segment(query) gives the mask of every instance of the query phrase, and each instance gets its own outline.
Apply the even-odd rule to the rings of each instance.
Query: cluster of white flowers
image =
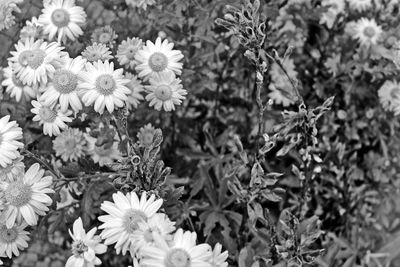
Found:
[[[159,212],[164,200],[156,198],[154,194],[148,197],[146,192],[141,193],[140,199],[134,191],[126,194],[119,192],[112,195],[113,202],[108,201],[102,202],[101,209],[107,214],[99,217],[99,221],[104,222],[98,227],[101,231],[100,235],[95,235],[97,228],[92,229],[86,234],[80,218],[75,221],[71,235],[73,239],[72,248],[73,255],[68,260],[66,267],[79,266],[93,266],[101,263],[95,254],[103,254],[106,250],[106,246],[113,245],[117,253],[125,255],[129,252],[133,260],[133,266],[138,267],[142,266],[185,267],[227,267],[228,251],[222,252],[222,246],[218,243],[213,249],[207,244],[196,244],[196,233],[175,228],[175,223],[171,221],[165,213]],[[104,245],[100,242],[104,238]]]

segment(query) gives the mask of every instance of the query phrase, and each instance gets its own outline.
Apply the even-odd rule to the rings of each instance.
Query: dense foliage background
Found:
[[[361,11],[351,5],[354,1],[343,2],[343,9],[336,1],[292,0],[242,2],[234,0],[164,0],[144,9],[128,7],[124,0],[76,1],[87,12],[87,22],[77,42],[68,41],[64,46],[72,58],[78,55],[91,43],[91,36],[96,28],[108,25],[118,34],[112,53],[116,56],[118,44],[128,37],[138,37],[144,40],[155,40],[158,36],[169,39],[184,54],[182,83],[188,94],[182,104],[172,112],[156,111],[143,100],[136,109],[127,112],[121,109],[113,114],[99,115],[87,109],[87,117],[74,120],[69,127],[99,129],[98,137],[107,143],[107,127],[127,130],[125,134],[135,141],[140,128],[149,123],[162,130],[163,138],[158,155],[171,170],[165,180],[152,174],[158,182],[143,183],[128,181],[121,165],[100,166],[87,156],[75,162],[63,162],[52,148],[52,137],[43,135],[41,126],[32,120],[30,101],[17,102],[4,91],[0,105],[0,117],[9,114],[23,128],[25,165],[38,161],[57,173],[56,193],[52,196],[54,203],[50,211],[31,232],[29,247],[17,257],[5,262],[5,266],[63,266],[70,253],[69,229],[79,216],[88,229],[99,225],[100,204],[117,191],[150,191],[163,198],[165,212],[179,227],[196,232],[199,241],[213,245],[219,241],[229,253],[228,266],[251,267],[270,266],[399,266],[400,239],[399,144],[399,122],[396,116],[396,105],[400,105],[399,70],[396,61],[400,39],[400,9],[398,1],[376,0],[371,2],[372,7]],[[16,25],[0,32],[1,62],[4,68],[25,21],[40,15],[43,4],[38,0],[27,0],[19,5],[21,12],[15,13]],[[383,30],[377,42],[370,44],[360,43],[354,23],[363,18],[373,19]],[[127,266],[132,264],[130,256],[117,256],[110,246],[108,252],[101,256],[103,266]],[[389,104],[379,92],[386,81],[394,81]]]

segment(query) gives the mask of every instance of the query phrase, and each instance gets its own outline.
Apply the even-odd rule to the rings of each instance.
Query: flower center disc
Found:
[[[18,236],[18,232],[15,227],[13,227],[9,229],[7,229],[5,225],[1,225],[3,226],[0,226],[0,241],[4,241],[6,243],[12,243],[16,240]]]
[[[46,53],[40,49],[36,49],[31,51],[29,52],[31,53],[27,54],[26,62],[27,60],[27,65],[31,67],[32,69],[36,69],[40,66],[41,66],[44,61],[44,59],[46,55]]]
[[[167,85],[159,85],[154,92],[157,98],[163,101],[167,101],[167,100],[171,99],[172,93],[171,87]]]
[[[78,79],[76,75],[70,71],[66,70],[57,70],[54,74],[53,81],[55,89],[62,94],[67,94],[73,92],[76,88],[78,83]]]
[[[152,144],[153,143],[154,133],[153,131],[145,131],[142,135],[142,141],[145,146],[148,146]]]
[[[19,181],[15,181],[15,182],[10,183],[4,193],[6,201],[10,203],[11,205],[16,207],[20,207],[26,204],[30,201],[32,195],[32,191],[31,187]]]
[[[96,88],[99,93],[103,95],[108,95],[112,94],[115,89],[116,84],[115,81],[111,75],[107,74],[101,74],[96,80],[95,85],[96,83]]]
[[[364,30],[363,32],[365,36],[366,36],[370,38],[374,37],[376,33],[375,29],[373,27],[369,26],[367,26]]]
[[[123,217],[123,225],[126,231],[131,234],[136,230],[137,230],[139,226],[138,223],[141,222],[145,222],[147,219],[147,217],[145,213],[139,210],[136,210],[132,209],[127,211]]]
[[[166,69],[168,65],[168,59],[164,54],[159,52],[154,52],[150,57],[148,62],[151,69],[155,72],[160,72]]]
[[[68,139],[64,141],[64,145],[66,149],[71,150],[75,149],[75,148],[77,144],[77,143],[74,139],[70,138],[71,139]]]
[[[137,51],[138,50],[133,47],[130,47],[128,50],[127,57],[129,60],[133,60],[135,57],[135,55]]]
[[[88,251],[88,247],[82,240],[78,240],[74,242],[73,241],[72,248],[72,252],[73,254],[78,256],[83,254],[84,252]]]
[[[57,116],[57,112],[49,108],[44,106],[45,107],[40,108],[39,113],[39,115],[44,122],[46,122],[50,123],[54,122]]]
[[[191,265],[191,259],[189,254],[184,250],[179,248],[174,248],[176,249],[171,249],[167,254],[165,260],[165,267],[190,267]]]
[[[29,65],[28,64],[28,58],[30,54],[31,56],[32,51],[28,50],[26,51],[21,52],[18,58],[19,63],[23,66]]]
[[[70,16],[68,12],[64,9],[60,8],[62,9],[58,9],[54,10],[51,16],[52,23],[58,27],[59,28],[65,27],[69,24],[70,20]]]
[[[400,96],[400,92],[399,88],[395,87],[393,89],[392,87],[390,94],[391,98],[396,99],[398,99]]]
[[[18,87],[23,87],[24,85],[20,79],[18,78],[17,77],[15,73],[13,71],[12,75],[11,79],[12,79],[13,84]]]

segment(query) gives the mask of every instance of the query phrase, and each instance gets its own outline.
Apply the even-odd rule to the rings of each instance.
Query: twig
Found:
[[[60,176],[60,174],[55,171],[48,162],[47,162],[43,160],[37,155],[23,148],[22,153],[24,153],[29,157],[33,159],[42,165],[47,169],[55,176],[60,180],[64,180],[64,177]]]

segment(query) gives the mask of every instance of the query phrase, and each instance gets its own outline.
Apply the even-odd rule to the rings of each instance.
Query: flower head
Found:
[[[16,1],[10,0],[5,0],[0,2],[0,31],[10,28],[11,26],[15,24],[15,18],[13,14],[11,13],[16,12],[21,12],[21,11],[18,7]]]
[[[124,65],[132,69],[137,65],[137,61],[135,60],[135,56],[138,50],[142,48],[143,44],[141,39],[134,37],[136,38],[127,38],[127,40],[123,40],[121,43],[118,47],[117,56],[118,62],[122,65]]]
[[[48,106],[56,103],[60,103],[60,108],[62,112],[66,112],[70,106],[75,112],[77,112],[82,109],[82,105],[78,93],[81,88],[80,83],[81,85],[78,75],[84,68],[86,60],[79,56],[74,59],[68,57],[65,61],[65,65],[55,71],[50,81],[45,88],[45,91],[40,98],[40,100],[43,104]]]
[[[222,245],[219,243],[217,243],[214,248],[211,262],[213,267],[228,267],[228,263],[226,261],[229,255],[228,256],[228,251],[226,251],[222,252]]]
[[[20,154],[19,155],[18,149],[24,147],[23,143],[16,140],[22,139],[22,130],[15,121],[9,121],[11,116],[7,115],[0,119],[0,167],[6,168],[8,164],[12,164],[12,161],[18,158]]]
[[[60,156],[64,161],[76,161],[85,154],[86,139],[83,133],[78,129],[73,128],[69,128],[61,133],[61,134],[54,139],[53,144],[53,148],[56,152],[56,156]]]
[[[73,255],[67,260],[66,267],[75,267],[79,266],[90,267],[101,264],[101,260],[95,254],[102,254],[106,252],[107,248],[105,245],[101,244],[101,238],[97,235],[95,235],[97,229],[96,227],[90,230],[87,234],[85,230],[84,230],[82,221],[80,217],[73,223],[73,231],[69,230],[70,235],[73,240],[72,247],[72,251]]]
[[[83,8],[75,5],[75,0],[55,0],[47,5],[45,5],[39,18],[39,23],[43,25],[44,33],[49,35],[49,39],[52,40],[57,34],[57,42],[65,42],[67,38],[74,41],[77,37],[83,34],[83,32],[80,26],[84,25],[86,21],[86,15]]]
[[[172,72],[166,72],[150,78],[150,85],[145,88],[150,92],[146,95],[146,100],[150,102],[149,105],[160,111],[162,107],[166,112],[170,111],[175,110],[175,105],[180,105],[185,97],[187,92],[183,87],[180,79],[176,78]]]
[[[13,70],[12,64],[9,63],[8,67],[4,68],[4,74],[5,78],[1,84],[6,87],[6,92],[10,94],[11,97],[15,97],[16,101],[20,102],[23,96],[25,100],[29,101],[31,99],[36,97],[37,93],[38,93],[36,89],[23,83],[17,76],[15,70]]]
[[[368,47],[372,44],[376,44],[378,41],[382,33],[382,28],[376,23],[374,19],[361,18],[356,22],[354,26],[355,34],[353,37],[354,39],[358,39],[359,43]]]
[[[24,222],[20,224],[14,224],[10,227],[6,227],[4,224],[0,224],[0,256],[7,255],[8,258],[12,258],[12,255],[18,256],[20,255],[19,250],[22,250],[28,247],[28,240],[29,242],[28,232],[24,230],[27,226]]]
[[[106,25],[106,26],[95,29],[93,33],[92,34],[91,39],[92,43],[99,43],[104,44],[110,47],[113,47],[113,45],[115,42],[115,40],[118,36],[112,28],[108,25]]]
[[[367,10],[371,8],[372,6],[372,0],[348,0],[348,1],[350,8],[359,12],[362,12]]]
[[[133,235],[139,228],[139,223],[146,222],[152,217],[153,217],[160,208],[163,202],[162,199],[155,200],[155,195],[152,195],[147,199],[146,191],[142,193],[140,200],[134,191],[125,195],[120,192],[118,192],[112,195],[114,202],[106,201],[102,203],[101,208],[104,211],[109,214],[98,217],[104,223],[98,227],[103,230],[100,236],[105,240],[105,244],[108,245],[115,244],[115,248],[118,254],[122,251],[123,256],[132,248],[134,240]]]
[[[143,95],[141,94],[144,90],[144,87],[139,79],[134,75],[130,73],[125,73],[125,78],[131,80],[125,85],[130,89],[131,93],[128,96],[128,100],[127,98],[126,102],[128,109],[137,108],[138,104],[139,106],[140,101],[144,99]]]
[[[96,62],[99,60],[104,61],[113,59],[113,57],[109,48],[104,44],[99,43],[95,43],[90,46],[86,47],[86,49],[82,52],[82,56],[88,60],[90,62]]]
[[[0,165],[0,181],[12,181],[16,179],[22,174],[23,175],[25,168],[25,166],[23,162],[22,163],[23,157],[22,158],[21,156],[14,160],[13,160],[11,164],[10,164],[6,167],[1,167]]]
[[[124,79],[123,74],[123,70],[121,69],[114,70],[114,65],[113,63],[97,61],[92,64],[87,62],[86,67],[87,72],[81,72],[80,76],[83,81],[82,86],[82,100],[86,106],[94,105],[94,110],[102,114],[107,107],[108,112],[112,113],[116,107],[120,108],[124,106],[125,101],[129,98],[127,96],[132,92],[125,86],[129,81],[128,79]]]
[[[157,37],[155,44],[150,41],[147,41],[145,46],[140,50],[136,54],[135,58],[139,64],[136,69],[139,73],[139,77],[147,77],[171,71],[178,75],[182,74],[181,73],[182,67],[183,64],[178,62],[184,57],[180,50],[173,50],[174,43],[168,43],[168,40],[161,41],[161,38]]]
[[[32,19],[26,21],[26,25],[21,29],[20,34],[20,38],[23,40],[32,38],[32,39],[36,40],[41,38],[43,34],[43,29],[41,25],[36,17],[32,17]]]
[[[18,78],[25,84],[32,86],[44,85],[47,84],[49,76],[61,65],[63,64],[65,54],[59,44],[55,42],[49,43],[39,40],[35,41],[31,38],[23,41],[19,41],[15,46],[17,50],[11,52],[12,56],[10,59],[13,64],[14,71],[15,71]]]
[[[150,124],[152,123],[148,123],[148,124],[140,128],[140,129],[137,135],[138,141],[141,146],[146,147],[150,146],[153,142],[156,131],[156,129]]]
[[[0,189],[3,190],[5,198],[7,204],[6,209],[3,213],[5,219],[5,223],[8,228],[12,227],[18,219],[19,222],[23,218],[28,225],[36,225],[38,220],[38,215],[44,216],[48,210],[47,206],[51,205],[52,199],[47,194],[55,193],[50,187],[52,183],[52,176],[47,176],[43,177],[44,171],[40,167],[38,163],[34,163],[23,176],[22,174],[12,181],[4,181],[0,182]]]
[[[400,84],[396,81],[386,81],[381,87],[378,92],[379,99],[382,106],[385,110],[394,112],[395,116],[400,114]]]
[[[59,106],[48,106],[41,103],[35,100],[30,101],[34,107],[31,112],[35,114],[32,121],[39,121],[39,124],[43,125],[43,133],[50,136],[56,136],[60,134],[62,130],[68,128],[66,122],[70,122],[73,120],[68,116],[72,115],[72,112],[68,110],[67,112],[63,113],[59,108]]]
[[[154,232],[153,235],[155,245],[151,246],[147,246],[142,249],[142,258],[141,262],[144,266],[151,265],[149,266],[175,267],[177,266],[182,267],[213,267],[210,263],[212,256],[211,247],[207,244],[196,245],[196,240],[197,236],[196,233],[188,231],[184,232],[182,229],[178,229],[174,235],[173,240],[168,244],[161,236]]]

